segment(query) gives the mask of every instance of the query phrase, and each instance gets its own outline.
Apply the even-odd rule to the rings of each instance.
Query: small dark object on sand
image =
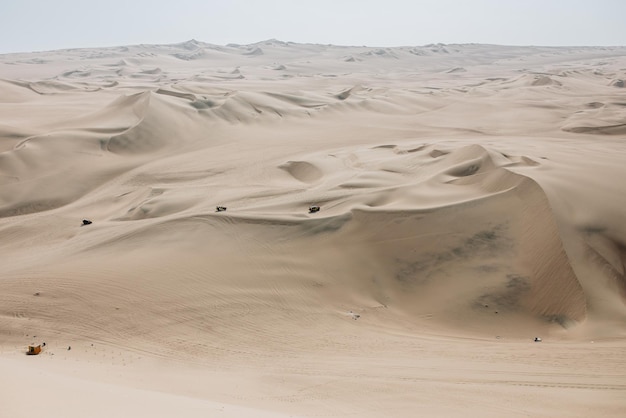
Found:
[[[68,346],[68,350],[67,348],[68,351],[71,350],[71,346]]]
[[[535,337],[534,340],[536,342],[542,342],[542,339],[539,337]]]
[[[315,213],[320,211],[320,207],[314,205],[309,207],[309,213]]]
[[[92,224],[92,221],[91,221],[87,219],[83,219],[82,222],[83,227],[84,225],[88,225]]]
[[[217,206],[216,209],[217,213],[218,212],[226,211],[227,209],[227,207],[223,206]]]

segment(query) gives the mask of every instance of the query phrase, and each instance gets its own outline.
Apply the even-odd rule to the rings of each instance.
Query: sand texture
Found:
[[[388,48],[346,47],[267,41],[252,45],[215,46],[194,40],[174,45],[147,45],[0,55],[0,417],[623,417],[626,403],[626,47],[514,47],[470,44]],[[27,345],[47,342],[40,356],[25,356]]]

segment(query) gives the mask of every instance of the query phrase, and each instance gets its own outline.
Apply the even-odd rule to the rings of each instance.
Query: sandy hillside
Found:
[[[273,40],[251,45],[214,46],[193,40],[184,43],[0,55],[0,417],[208,417],[419,417],[556,417],[623,416],[626,395],[626,48],[562,48],[440,44],[417,47],[379,48],[292,44]],[[47,342],[40,356],[25,356],[27,345]]]

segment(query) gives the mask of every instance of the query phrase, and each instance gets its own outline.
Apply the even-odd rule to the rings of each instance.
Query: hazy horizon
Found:
[[[386,1],[383,8],[379,2],[349,0],[338,2],[323,0],[308,3],[273,0],[258,2],[235,0],[230,2],[187,0],[162,3],[157,6],[145,0],[138,0],[131,3],[112,0],[105,7],[97,8],[75,0],[62,0],[52,3],[39,0],[27,0],[0,6],[0,53],[29,52],[63,49],[107,47],[143,44],[174,44],[192,39],[216,45],[257,43],[270,39],[299,43],[381,47],[426,45],[431,43],[460,44],[474,43],[519,46],[626,46],[626,30],[620,19],[626,11],[626,3],[615,0],[600,0],[595,2],[558,0],[549,2],[532,0],[522,3],[508,3],[491,0],[478,0],[470,3],[451,0],[421,2],[417,5],[395,0]]]

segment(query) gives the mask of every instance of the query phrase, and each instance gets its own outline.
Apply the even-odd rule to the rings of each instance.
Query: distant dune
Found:
[[[0,55],[0,371],[0,416],[304,417],[527,416],[621,416],[626,405],[626,142],[626,47],[522,47],[470,44],[383,48],[301,44],[271,40],[248,45],[219,46],[193,40],[173,45],[144,45]],[[25,356],[27,346],[46,342],[39,356]]]

